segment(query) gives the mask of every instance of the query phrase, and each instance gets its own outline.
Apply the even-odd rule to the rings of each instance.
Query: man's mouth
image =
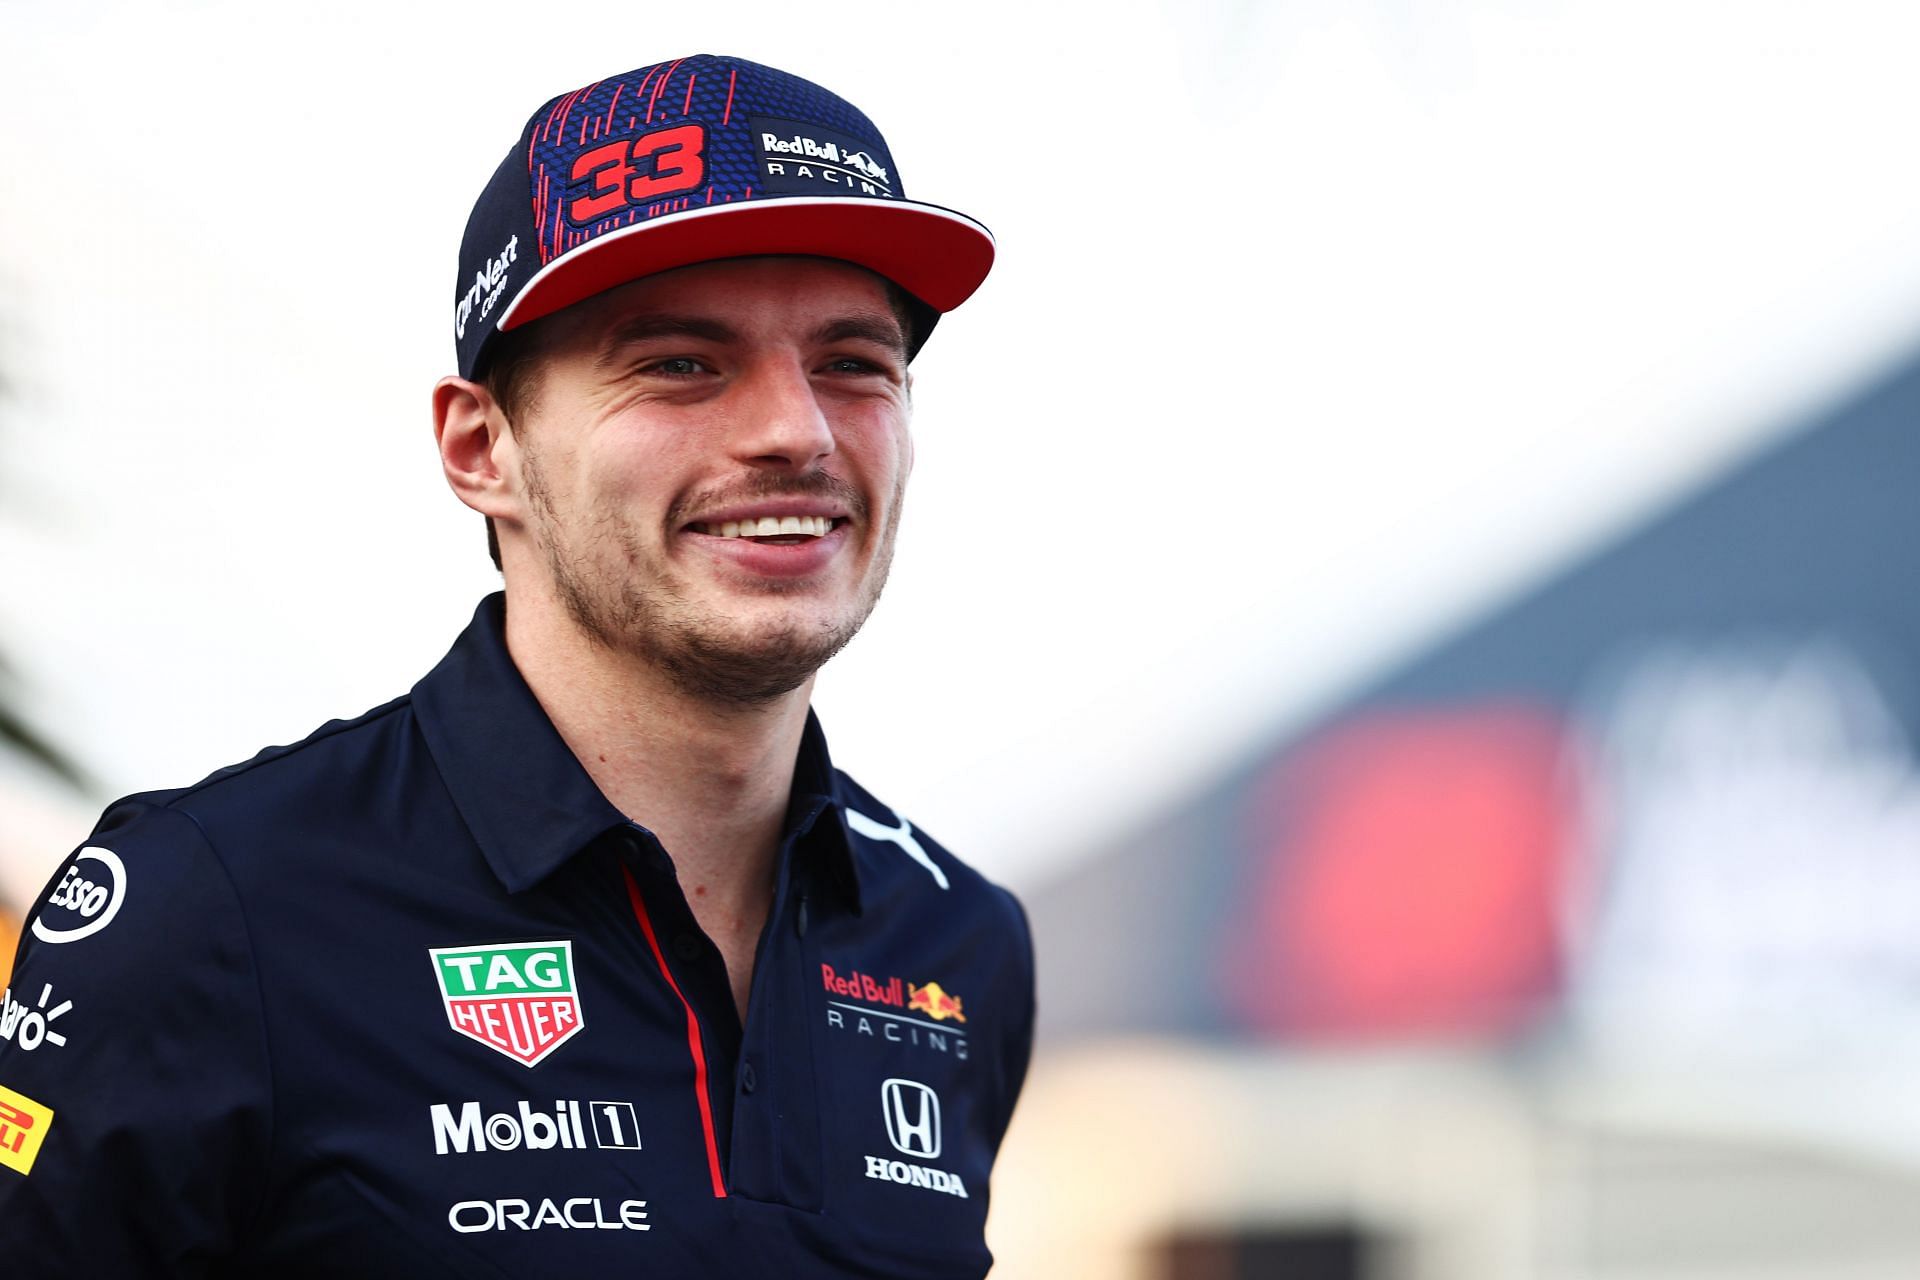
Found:
[[[783,545],[799,544],[825,536],[837,525],[845,523],[844,518],[808,515],[783,515],[717,523],[695,522],[689,526],[694,532],[726,539],[742,538],[764,543]]]

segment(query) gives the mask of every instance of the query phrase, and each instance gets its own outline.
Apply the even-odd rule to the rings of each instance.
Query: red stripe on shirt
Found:
[[[692,1008],[674,979],[665,961],[638,886],[631,873],[623,867],[623,874],[632,908],[661,973],[685,1010],[689,1043],[695,1070],[695,1092],[703,1129],[713,1189],[716,1198],[726,1198],[727,1194],[721,1170],[708,1086],[708,1075],[698,1020]]]

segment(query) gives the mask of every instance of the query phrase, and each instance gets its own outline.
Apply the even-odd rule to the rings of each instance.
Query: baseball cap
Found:
[[[535,111],[472,209],[462,241],[453,315],[459,373],[472,379],[496,335],[642,276],[715,259],[771,254],[823,255],[869,268],[901,287],[916,304],[911,356],[939,315],[964,303],[984,279],[994,259],[994,240],[983,224],[950,209],[908,200],[893,157],[877,127],[849,102],[798,76],[739,58],[702,54],[646,66],[557,96]]]

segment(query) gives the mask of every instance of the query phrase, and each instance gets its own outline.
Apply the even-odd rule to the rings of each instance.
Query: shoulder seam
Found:
[[[267,1026],[266,1002],[261,983],[252,930],[243,898],[215,844],[196,815],[186,808],[176,808],[175,803],[180,797],[175,797],[166,804],[152,807],[176,813],[192,824],[233,898],[242,934],[245,939],[258,1012],[260,1048],[267,1072],[268,1116],[265,1148],[267,1175],[262,1177],[258,1200],[245,1220],[249,1228],[263,1216],[268,1202],[274,1151],[277,1143],[278,1097],[277,1078]]]
[[[409,692],[349,720],[331,722],[316,729],[306,737],[297,742],[264,749],[253,758],[220,768],[197,782],[173,792],[161,807],[171,808],[177,802],[218,784],[239,777],[257,768],[290,757],[304,749],[343,733],[369,725],[410,706],[411,696]]]

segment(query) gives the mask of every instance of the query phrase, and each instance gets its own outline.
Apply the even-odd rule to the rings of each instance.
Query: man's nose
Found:
[[[737,457],[757,465],[804,471],[811,469],[835,451],[834,433],[805,368],[796,360],[775,359],[759,362],[748,378],[734,428],[732,446]]]

